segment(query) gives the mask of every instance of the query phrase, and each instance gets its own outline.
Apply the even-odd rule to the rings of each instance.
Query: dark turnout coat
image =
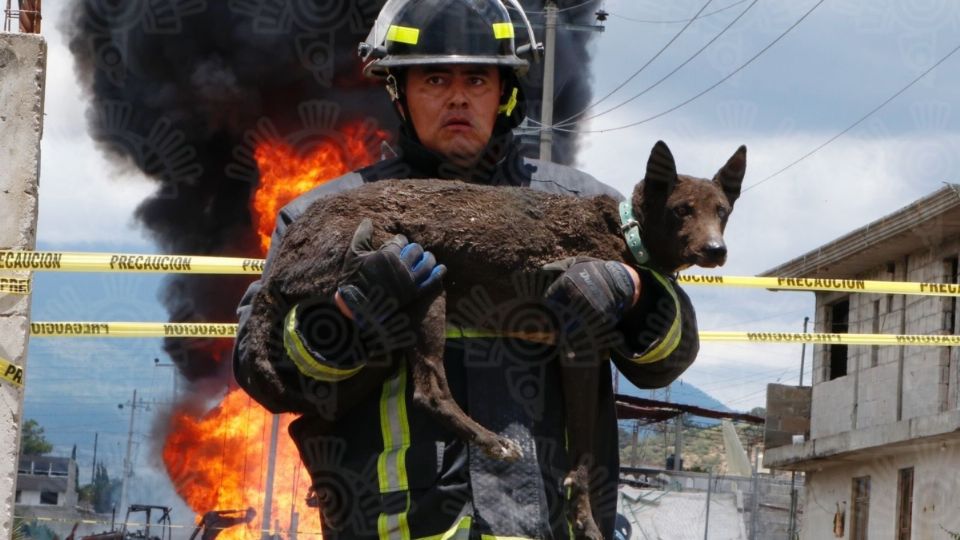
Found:
[[[563,476],[568,469],[562,393],[552,346],[455,326],[448,327],[444,364],[452,394],[462,408],[486,428],[535,445],[536,452],[514,463],[495,461],[470,448],[412,402],[412,385],[405,361],[398,357],[376,389],[348,410],[336,407],[338,392],[349,392],[351,382],[365,373],[352,368],[356,360],[341,358],[332,342],[348,343],[357,336],[352,324],[341,318],[326,345],[311,346],[308,334],[297,334],[298,347],[309,357],[309,370],[302,360],[279,353],[267,361],[255,360],[248,350],[245,328],[259,284],[253,283],[238,306],[240,325],[234,356],[235,377],[242,388],[271,411],[301,414],[289,428],[319,497],[326,539],[513,538],[568,538],[569,528],[565,521]],[[467,178],[442,166],[427,151],[406,140],[404,158],[391,158],[318,186],[287,205],[278,215],[267,267],[287,227],[316,199],[383,179],[453,177],[490,184],[520,186],[540,191],[586,197],[604,194],[623,199],[615,190],[572,168],[522,157],[512,150],[490,164],[478,178]],[[698,349],[697,329],[690,300],[671,279],[656,279],[645,272],[640,302],[618,326],[632,354],[615,353],[613,363],[632,383],[644,389],[667,386],[691,364]],[[593,483],[600,496],[593,507],[604,536],[612,539],[619,463],[618,439],[610,372],[601,369],[599,413],[594,426],[597,444]],[[662,345],[679,329],[681,339],[671,341],[667,351]],[[284,333],[296,331],[284,324]],[[478,304],[477,309],[498,309]]]

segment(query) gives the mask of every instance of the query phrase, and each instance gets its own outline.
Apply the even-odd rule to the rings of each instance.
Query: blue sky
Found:
[[[949,0],[837,0],[824,2],[785,37],[737,75],[689,105],[653,121],[627,129],[586,134],[578,163],[583,169],[626,193],[642,175],[649,150],[658,138],[669,143],[681,172],[709,178],[741,143],[749,147],[745,187],[750,187],[840,132],[960,44],[960,6]],[[754,275],[814,248],[960,178],[960,136],[955,104],[960,91],[959,53],[861,125],[792,169],[746,192],[738,202],[727,231],[729,264],[711,274]],[[38,234],[38,249],[132,252],[155,251],[130,217],[135,206],[154,188],[133,170],[105,161],[86,133],[83,97],[76,82],[70,55],[57,28],[59,4],[50,4],[44,17],[49,53]],[[76,441],[87,471],[94,432],[101,432],[101,452],[118,466],[122,459],[128,415],[116,405],[128,401],[134,388],[160,408],[171,393],[171,369],[154,367],[153,359],[161,355],[159,340],[31,340],[25,415],[40,420],[63,453]],[[635,122],[672,107],[725,77],[784,31],[817,2],[800,0],[793,2],[758,2],[704,53],[652,91],[611,113],[590,121],[583,129],[604,130]],[[38,274],[32,311],[34,320],[165,320],[165,313],[155,298],[160,276]],[[629,77],[679,31],[684,24],[638,22],[627,19],[668,20],[690,18],[707,0],[606,0],[607,30],[595,43],[592,86],[600,97]],[[763,405],[765,384],[776,381],[795,383],[799,374],[800,346],[704,344],[698,361],[683,377],[737,410]],[[804,316],[813,316],[813,294],[690,287],[702,330],[800,330]],[[703,12],[734,6],[694,22],[662,55],[623,89],[595,108],[596,113],[631,97],[681,63],[752,2],[715,0]],[[138,456],[145,456],[151,419],[146,414],[137,425]]]

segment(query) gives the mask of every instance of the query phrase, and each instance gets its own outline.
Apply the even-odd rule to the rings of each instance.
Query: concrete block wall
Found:
[[[897,525],[898,479],[900,469],[914,467],[914,477],[911,538],[933,539],[949,537],[943,529],[956,532],[960,530],[960,513],[956,513],[956,501],[960,494],[960,436],[951,440],[920,446],[901,448],[896,455],[889,451],[879,452],[856,463],[847,462],[807,473],[804,489],[805,497],[800,538],[804,540],[819,540],[833,537],[833,519],[838,506],[845,514],[846,524],[844,538],[851,538],[852,518],[852,478],[870,476],[870,494],[867,538],[896,538],[894,532]]]
[[[852,426],[853,400],[854,381],[852,377],[846,376],[815,385],[812,390],[811,423],[811,438],[814,439],[850,430]]]
[[[891,423],[902,420],[935,414],[958,407],[960,403],[960,376],[957,359],[960,351],[936,347],[883,347],[861,346],[848,348],[848,375],[828,382],[829,348],[817,345],[814,350],[815,381],[812,410],[811,436],[815,438]],[[945,334],[945,313],[953,306],[949,298],[902,295],[819,293],[817,297],[816,331],[829,331],[829,305],[845,298],[850,302],[849,331],[853,333],[916,334]],[[960,239],[938,237],[939,245],[925,244],[908,256],[891,261],[893,268],[885,264],[856,277],[869,280],[894,280],[918,282],[943,282],[951,279],[943,261],[960,253]]]
[[[37,197],[42,129],[46,59],[46,44],[39,35],[0,33],[0,250],[30,250],[35,248],[37,213]],[[21,389],[4,381],[0,383],[0,399],[5,405],[0,420],[0,538],[10,538],[13,516],[23,393]],[[0,294],[0,357],[25,368],[29,321],[29,296]],[[0,270],[1,277],[27,277],[7,270]]]

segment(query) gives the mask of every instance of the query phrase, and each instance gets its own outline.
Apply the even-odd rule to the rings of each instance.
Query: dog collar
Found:
[[[629,201],[621,201],[619,205],[619,210],[621,225],[621,231],[628,246],[638,264],[645,265],[649,260],[649,255],[642,242],[640,234],[642,230],[640,223],[634,218],[631,205]]]

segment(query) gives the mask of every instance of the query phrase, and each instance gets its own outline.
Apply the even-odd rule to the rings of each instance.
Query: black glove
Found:
[[[403,308],[424,292],[439,285],[446,270],[445,266],[437,263],[435,257],[416,243],[410,243],[404,235],[398,234],[375,250],[372,245],[373,226],[371,219],[365,219],[356,230],[345,258],[338,292],[347,306],[353,313],[359,323],[363,320],[365,314],[376,313],[382,316]],[[372,310],[371,302],[386,302]]]
[[[549,286],[545,294],[548,301],[552,301],[580,312],[585,321],[598,320],[609,328],[616,326],[628,308],[632,305],[635,289],[633,281],[629,273],[622,263],[614,261],[605,261],[588,257],[575,257],[547,264],[542,269],[548,272],[562,272],[558,278]],[[584,313],[585,309],[591,312]]]

